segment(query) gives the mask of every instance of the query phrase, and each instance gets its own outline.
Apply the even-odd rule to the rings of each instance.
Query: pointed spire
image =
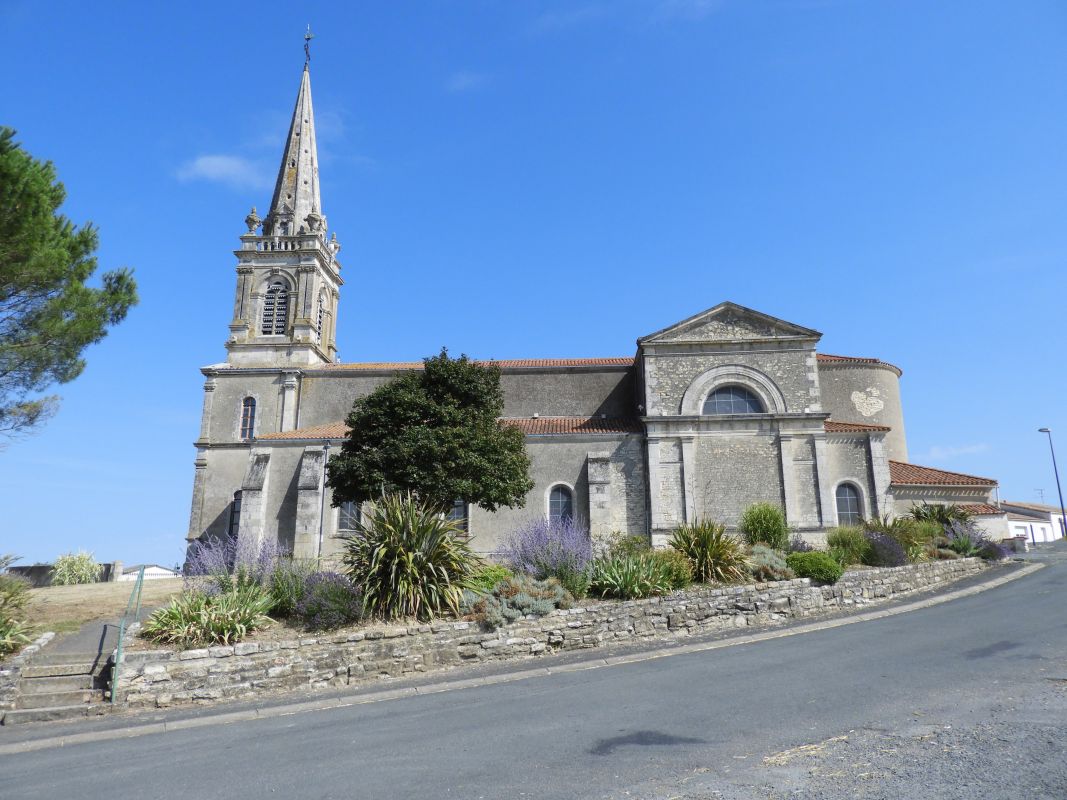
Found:
[[[322,214],[319,185],[317,149],[308,65],[305,61],[301,82],[269,212],[264,221],[264,235],[280,235],[324,231],[326,222]]]

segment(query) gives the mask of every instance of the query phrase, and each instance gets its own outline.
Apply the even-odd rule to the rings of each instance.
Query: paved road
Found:
[[[1067,600],[1067,560],[1053,556],[1045,570],[988,592],[901,616],[749,645],[493,686],[318,712],[0,757],[0,797],[101,799],[134,790],[139,798],[583,798],[983,798],[1067,798],[1067,623],[1061,610]]]

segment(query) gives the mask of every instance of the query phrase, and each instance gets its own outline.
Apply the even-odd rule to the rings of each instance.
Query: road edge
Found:
[[[106,730],[62,735],[0,745],[0,755],[10,755],[86,743],[113,740],[333,709],[519,681],[537,677],[610,667],[757,643],[901,615],[981,593],[1027,576],[1045,567],[1043,563],[1030,562],[1020,569],[979,584],[897,606],[802,624],[783,629],[771,630],[725,639],[664,647],[635,653],[591,659],[582,662],[522,669],[494,675],[436,681],[423,685],[323,698],[183,719],[139,724]]]

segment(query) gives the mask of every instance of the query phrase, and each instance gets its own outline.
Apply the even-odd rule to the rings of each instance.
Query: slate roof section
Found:
[[[890,460],[891,483],[896,485],[945,486],[996,486],[998,482],[994,479],[976,476]]]
[[[892,429],[887,426],[864,424],[860,423],[838,422],[827,420],[824,424],[826,432],[831,433],[864,432],[887,432]]]

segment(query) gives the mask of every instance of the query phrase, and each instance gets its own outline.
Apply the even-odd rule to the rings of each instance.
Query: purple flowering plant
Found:
[[[529,575],[538,581],[554,577],[575,597],[583,597],[588,591],[593,550],[590,535],[586,526],[574,518],[553,519],[539,518],[526,523],[511,534],[506,540],[501,554],[504,561],[512,571]]]

